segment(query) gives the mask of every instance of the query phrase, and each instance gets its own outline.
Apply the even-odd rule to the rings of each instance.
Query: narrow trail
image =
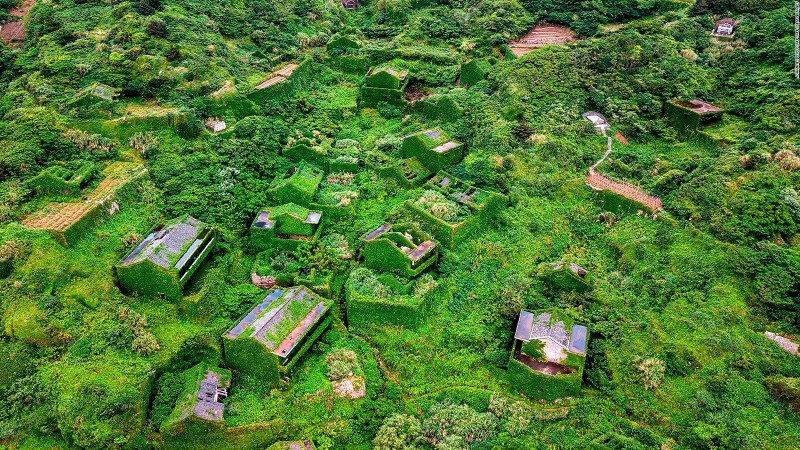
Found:
[[[653,210],[654,213],[664,209],[660,198],[650,195],[634,185],[609,178],[597,172],[596,168],[606,160],[613,150],[613,138],[608,135],[606,128],[600,128],[601,133],[607,140],[607,150],[603,155],[596,163],[589,167],[589,174],[586,178],[587,185],[596,190],[607,190],[639,203]]]

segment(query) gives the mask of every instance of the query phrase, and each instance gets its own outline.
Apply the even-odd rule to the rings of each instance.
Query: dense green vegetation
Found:
[[[276,442],[311,439],[317,449],[663,448],[790,449],[800,440],[800,359],[763,337],[766,330],[800,341],[800,83],[793,79],[793,12],[788,2],[744,0],[611,0],[603,2],[532,0],[362,0],[359,9],[345,10],[338,0],[211,2],[199,0],[40,1],[27,13],[25,43],[0,48],[0,449],[79,448],[265,448]],[[305,285],[331,301],[333,322],[273,386],[234,370],[222,427],[197,421],[161,430],[199,367],[226,367],[221,335],[266,295],[250,281],[252,272],[284,286]],[[580,394],[555,402],[522,396],[508,370],[519,310],[556,309],[592,330]],[[176,300],[120,292],[113,268],[156,226],[187,214],[216,227],[216,246]],[[149,172],[114,196],[96,201],[99,218],[63,247],[47,232],[22,225],[30,215],[105,189],[102,173],[114,160],[143,164]],[[384,223],[403,224],[428,236],[448,236],[426,273],[384,274],[365,268],[362,236]],[[256,253],[249,230],[258,211],[291,202],[324,214],[313,240]],[[606,150],[606,142],[581,115],[588,110],[603,112],[610,124],[615,149],[597,171],[661,197],[665,209],[657,217],[637,213],[637,204],[587,188],[583,177]],[[403,136],[436,128],[465,147],[455,160],[438,161],[431,171],[403,149]],[[516,59],[506,45],[543,20],[572,27],[580,41],[544,47]],[[370,66],[409,71],[405,95],[413,100],[361,102],[365,76]],[[701,99],[726,109],[721,119],[687,130],[664,117],[665,102]],[[453,177],[493,200],[485,215],[472,203],[455,201],[453,189],[427,183],[440,167]],[[590,271],[589,288],[566,288],[541,274],[555,261],[573,262]],[[363,398],[338,397],[331,384],[350,376],[363,377]],[[739,20],[732,40],[719,41],[709,33],[722,16]],[[208,134],[203,121],[214,116],[227,122],[226,131]],[[294,73],[263,89],[263,83],[295,64]],[[473,227],[463,234],[447,228],[467,222]]]

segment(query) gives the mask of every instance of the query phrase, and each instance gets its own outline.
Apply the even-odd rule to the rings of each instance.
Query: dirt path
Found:
[[[535,49],[541,47],[548,45],[561,44],[578,40],[577,37],[573,31],[566,27],[559,25],[544,23],[536,26],[521,38],[508,44],[514,56],[521,56],[531,52]]]
[[[20,20],[13,20],[0,26],[0,39],[7,45],[17,44],[22,42],[25,40],[26,32],[22,20],[34,5],[36,0],[25,0],[22,4],[12,9],[8,12],[11,17],[19,19]]]
[[[586,178],[587,185],[597,190],[608,190],[624,197],[642,204],[649,208],[655,213],[664,209],[660,198],[659,198],[646,193],[637,187],[627,183],[614,180],[603,175],[597,172],[596,168],[606,160],[613,150],[613,138],[607,134],[607,128],[600,128],[601,133],[607,140],[607,150],[600,159],[589,168],[589,174]],[[628,141],[624,136],[617,132],[616,137],[623,145],[627,145]]]

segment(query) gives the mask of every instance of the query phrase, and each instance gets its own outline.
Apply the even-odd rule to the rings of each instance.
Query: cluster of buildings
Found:
[[[438,127],[404,135],[394,162],[369,168],[408,187],[422,186],[460,213],[456,216],[442,215],[424,201],[406,201],[402,210],[416,222],[390,221],[377,224],[360,236],[358,260],[399,291],[396,304],[346,296],[347,307],[359,303],[363,324],[411,324],[422,320],[422,304],[411,305],[413,281],[436,265],[442,248],[452,248],[491,222],[509,201],[504,195],[475,186],[448,173],[447,169],[464,159],[465,146]],[[225,402],[233,377],[245,377],[269,388],[290,376],[299,361],[334,320],[334,302],[324,293],[341,291],[319,289],[312,283],[297,283],[298,277],[289,282],[263,283],[264,297],[221,336],[224,368],[202,363],[186,371],[183,389],[170,416],[160,425],[163,432],[174,434],[189,431],[193,425],[224,428]],[[319,191],[338,181],[325,178],[325,170],[334,170],[325,160],[337,156],[323,139],[302,137],[288,145],[283,154],[292,161],[290,169],[277,175],[267,190],[268,203],[257,211],[245,236],[246,251],[253,253],[295,252],[320,240],[327,222],[346,216],[357,196],[352,195],[325,202]],[[214,250],[219,237],[215,227],[186,214],[154,228],[113,268],[121,291],[128,295],[141,295],[182,303],[187,287]],[[542,397],[533,386],[548,385],[547,377],[571,377],[570,386],[579,389],[589,330],[557,312],[521,312],[512,359],[521,392]],[[403,102],[409,72],[383,67],[370,69],[360,93],[362,105]],[[72,172],[53,167],[34,181],[40,191],[74,196],[94,174],[94,167],[82,167]],[[212,117],[204,124],[212,134],[226,129],[224,121]],[[408,322],[393,320],[393,315],[404,314],[406,310],[411,318]],[[286,444],[289,448],[308,448],[310,441]],[[355,171],[360,170],[361,161],[347,159]],[[585,279],[585,271],[575,276],[579,283]]]

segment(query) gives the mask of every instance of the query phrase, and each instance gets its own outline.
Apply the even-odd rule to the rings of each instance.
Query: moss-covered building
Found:
[[[459,79],[462,86],[469,87],[485,79],[488,74],[492,69],[492,65],[490,59],[473,59],[460,65],[460,75]]]
[[[422,113],[426,118],[434,120],[440,120],[446,122],[453,122],[459,119],[463,116],[464,110],[452,96],[445,94],[433,95],[427,98],[421,99],[414,103],[414,110]]]
[[[572,262],[557,261],[546,265],[540,269],[540,277],[549,284],[556,288],[566,290],[572,290],[582,292],[588,290],[590,286],[590,276],[588,271],[582,267]]]
[[[209,427],[214,428],[224,428],[223,415],[225,406],[222,402],[228,395],[228,389],[231,383],[231,371],[215,367],[209,367],[205,364],[201,363],[186,371],[183,375],[184,386],[172,412],[160,426],[162,432],[177,434],[186,430]]]
[[[250,238],[251,248],[255,251],[262,251],[273,247],[288,250],[295,250],[302,242],[313,242],[317,239],[322,228],[323,212],[315,211],[293,203],[288,203],[282,205],[266,208],[259,212],[250,227]]]
[[[668,123],[674,128],[679,131],[693,131],[697,129],[701,126],[721,119],[725,110],[700,100],[692,100],[688,101],[678,100],[674,100],[669,102],[665,103],[665,113]]]
[[[444,131],[437,129],[432,129],[411,134],[403,137],[403,141],[400,151],[400,155],[405,158],[417,158],[431,173],[435,173],[450,166],[459,162],[463,157],[463,144],[449,138]]]
[[[560,310],[521,311],[516,328],[514,346],[508,368],[509,381],[515,389],[531,398],[551,400],[579,394],[587,350],[589,332],[587,327],[576,323]]]
[[[362,255],[366,266],[378,271],[396,273],[408,277],[413,277],[419,275],[438,260],[438,244],[431,240],[429,236],[412,224],[404,223],[394,225],[384,224],[362,236],[361,240],[363,244]]]
[[[251,310],[230,330],[223,335],[225,360],[228,366],[239,374],[251,377],[269,385],[277,383],[281,377],[290,372],[299,359],[322,333],[332,320],[329,314],[330,302],[326,299],[315,294],[309,289],[303,286],[285,289],[275,288],[257,305]]]
[[[183,216],[153,231],[126,256],[115,268],[121,289],[126,293],[137,293],[145,295],[159,295],[172,300],[181,300],[183,288],[211,251],[216,241],[216,233],[214,228],[190,216]]]
[[[348,327],[353,330],[369,324],[388,325],[400,325],[408,327],[415,327],[422,323],[427,300],[427,292],[422,292],[418,285],[421,281],[427,281],[424,276],[407,283],[389,273],[377,274],[366,268],[362,267],[352,271],[345,286],[346,307]]]
[[[118,94],[112,87],[99,83],[94,83],[89,86],[78,91],[72,99],[68,102],[67,106],[74,108],[96,106],[94,105],[110,106],[115,100]]]
[[[66,167],[58,165],[54,165],[45,169],[37,175],[26,182],[26,186],[38,194],[42,194],[76,196],[80,194],[82,188],[86,186],[93,178],[97,173],[97,168],[94,164],[86,162],[75,170],[71,170]]]
[[[385,102],[396,105],[404,104],[404,95],[405,89],[408,83],[408,72],[404,70],[400,71],[390,67],[372,67],[366,75],[364,83],[361,88],[360,97],[362,106],[372,107],[376,105],[380,102]]]
[[[429,189],[416,201],[406,201],[404,205],[414,218],[422,222],[433,235],[444,247],[452,248],[478,231],[489,224],[507,205],[508,201],[507,197],[499,193],[478,188],[471,183],[460,180],[446,172],[441,171],[424,185]]]
[[[290,138],[283,150],[282,155],[298,163],[305,161],[316,165],[323,168],[327,166],[329,155],[328,146],[324,139],[316,137],[308,137],[305,136],[297,138]]]
[[[395,180],[401,186],[405,188],[410,188],[422,185],[433,173],[428,169],[415,157],[398,160],[391,159],[383,165],[377,165],[370,163],[366,164],[378,173],[382,177]]]
[[[278,174],[271,184],[268,193],[271,200],[278,204],[295,203],[306,207],[310,206],[319,185],[323,177],[323,172],[319,169],[303,161],[286,173]]]

